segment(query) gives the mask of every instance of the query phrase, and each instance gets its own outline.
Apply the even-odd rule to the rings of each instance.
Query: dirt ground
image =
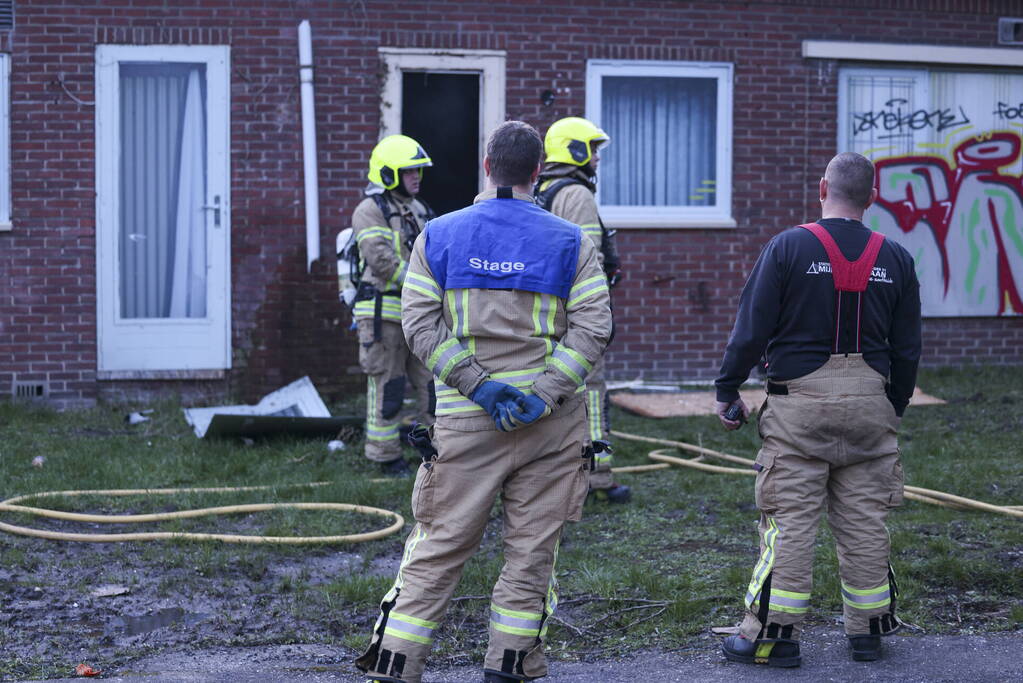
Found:
[[[896,636],[887,640],[885,658],[873,663],[852,662],[847,655],[844,636],[836,629],[814,628],[805,633],[803,647],[804,664],[798,669],[773,669],[725,662],[709,637],[684,650],[640,652],[630,660],[577,663],[553,663],[547,681],[554,683],[622,683],[634,681],[768,683],[775,681],[843,681],[925,683],[972,681],[987,683],[1023,681],[1023,672],[1018,657],[1023,638],[1017,635],[927,636]],[[109,672],[103,680],[131,682],[141,680],[180,683],[205,681],[241,683],[280,682],[362,681],[350,663],[352,654],[321,645],[289,645],[273,647],[196,650],[188,648],[140,660],[125,670]],[[480,681],[481,675],[476,665],[429,670],[423,683]],[[51,679],[51,683],[78,681],[82,678]]]

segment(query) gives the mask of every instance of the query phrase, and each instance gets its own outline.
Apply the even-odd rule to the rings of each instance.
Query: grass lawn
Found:
[[[78,661],[89,659],[111,670],[159,649],[308,642],[333,643],[348,658],[365,645],[379,600],[394,578],[404,533],[357,546],[243,546],[182,541],[112,544],[67,543],[0,534],[0,679],[63,675]],[[707,646],[707,628],[736,623],[757,551],[752,479],[677,469],[619,477],[635,490],[632,504],[610,507],[588,502],[584,520],[566,530],[559,559],[561,608],[549,634],[549,653],[559,659],[589,659],[621,655],[637,649],[674,649]],[[194,487],[273,484],[274,491],[242,494],[194,494],[155,498],[66,498],[37,504],[88,512],[141,512],[264,501],[332,501],[357,503],[397,510],[408,519],[412,480],[381,480],[354,440],[345,451],[328,453],[322,441],[275,440],[255,443],[196,440],[175,403],[158,404],[152,421],[131,427],[123,423],[124,409],[103,408],[66,414],[3,402],[0,406],[0,497],[58,489]],[[1006,631],[1023,629],[1023,520],[980,512],[954,510],[908,501],[890,517],[894,563],[901,589],[900,616],[925,633]],[[902,425],[901,443],[907,484],[942,490],[1000,505],[1023,505],[1023,367],[923,371],[919,385],[949,404],[908,409]],[[15,524],[68,531],[190,530],[282,535],[321,535],[365,531],[387,525],[381,518],[343,513],[287,511],[142,525],[101,525],[53,521],[2,512],[0,520]],[[469,564],[435,649],[435,660],[480,662],[485,641],[487,597],[501,565],[499,512],[496,508],[481,551]],[[651,420],[613,412],[616,430],[689,442],[751,458],[759,445],[754,424],[726,434],[711,417]],[[833,621],[842,612],[833,542],[824,528],[818,538],[811,621]],[[645,464],[648,446],[619,440],[616,465]],[[169,614],[166,626],[133,632],[138,616]],[[94,587],[111,583],[130,589],[125,597],[91,597]],[[336,414],[362,411],[361,399],[333,409]],[[288,484],[333,481],[316,489],[288,488]],[[31,466],[35,455],[46,458],[42,467]]]

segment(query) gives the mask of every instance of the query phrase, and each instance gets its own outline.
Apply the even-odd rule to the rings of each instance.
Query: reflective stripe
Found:
[[[367,376],[367,399],[366,436],[367,440],[378,441],[386,441],[397,439],[399,435],[399,426],[397,421],[391,423],[380,420],[377,411],[377,391],[376,380],[371,376]]]
[[[506,633],[534,638],[539,636],[542,620],[542,615],[537,613],[522,612],[509,610],[491,603],[491,611],[490,622],[494,629]]]
[[[436,301],[440,302],[442,294],[436,282],[427,276],[412,272],[406,274],[403,286],[414,290],[423,294]]]
[[[600,275],[588,279],[572,287],[569,293],[569,300],[566,307],[570,308],[587,298],[602,291],[607,291],[608,288],[606,276]]]
[[[601,412],[601,407],[600,392],[596,390],[587,390],[587,406],[589,430],[591,440],[602,440],[604,436],[603,433],[603,424]],[[598,461],[609,460],[611,459],[610,453],[604,452],[594,455]]]
[[[851,607],[861,609],[872,609],[881,607],[885,607],[891,604],[891,592],[888,582],[874,589],[855,589],[848,586],[843,582],[842,586],[843,602]]]
[[[356,243],[361,244],[364,239],[381,238],[393,243],[394,232],[389,228],[376,226],[360,230],[356,237]]]
[[[544,605],[544,611],[545,615],[539,637],[543,638],[545,637],[550,623],[550,619],[555,612],[558,604],[557,584],[556,573],[557,562],[560,548],[560,536],[554,547],[554,559],[548,584],[546,599]]]
[[[431,622],[392,611],[389,614],[384,633],[399,638],[428,645],[432,643],[432,633],[437,626],[437,622]]]
[[[470,352],[456,339],[452,338],[447,340],[438,346],[428,360],[427,365],[431,372],[444,382],[453,367],[470,356]]]
[[[404,569],[411,560],[415,549],[419,543],[427,538],[425,530],[417,523],[410,534],[405,546],[403,557],[397,572],[394,588],[399,589],[404,586],[404,578],[403,573]]]
[[[381,319],[400,323],[402,319],[401,316],[401,306],[400,301],[397,297],[390,295],[385,295],[381,303]],[[357,302],[354,308],[354,315],[357,319],[366,318],[372,318],[375,316],[376,304],[375,299],[371,299]]]
[[[560,370],[579,385],[583,384],[585,377],[592,368],[592,364],[587,361],[581,354],[565,346],[557,346],[549,362]]]
[[[774,544],[780,530],[774,518],[768,518],[769,529],[764,535],[764,550],[755,568],[746,596],[746,606],[750,609],[757,600],[765,579],[772,569],[774,560]]]
[[[436,405],[436,415],[446,415],[476,412],[485,414],[483,408],[462,394],[456,389],[448,386],[438,381],[435,385]],[[519,371],[508,371],[491,374],[491,379],[514,386],[527,395],[532,394],[532,384],[545,373],[542,368],[533,368]]]
[[[533,313],[534,336],[543,339],[547,348],[545,352],[548,357],[553,351],[554,343],[552,339],[558,299],[548,294],[534,293]]]
[[[395,288],[400,289],[404,281],[405,281],[408,270],[408,262],[404,260],[401,260],[398,267],[392,275],[388,282],[389,285],[387,289]]]
[[[810,604],[810,594],[780,590],[772,587],[770,592],[769,607],[771,611],[783,612],[795,614],[802,614],[808,611]]]

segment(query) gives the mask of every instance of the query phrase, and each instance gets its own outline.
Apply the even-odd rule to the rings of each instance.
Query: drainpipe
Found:
[[[307,271],[311,271],[312,263],[320,257],[320,242],[317,162],[314,99],[312,46],[309,20],[303,20],[299,25],[298,31],[299,41],[299,65],[301,88],[302,129],[304,172],[306,231]]]

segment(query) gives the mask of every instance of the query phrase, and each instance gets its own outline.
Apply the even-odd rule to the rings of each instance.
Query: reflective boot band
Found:
[[[769,597],[769,611],[782,612],[794,614],[803,614],[808,611],[810,604],[810,593],[803,593],[780,590],[772,586]]]
[[[495,630],[514,635],[535,638],[539,636],[541,625],[542,615],[537,613],[522,612],[505,609],[491,603],[491,615],[490,622]]]
[[[398,638],[422,644],[430,645],[433,640],[432,634],[438,623],[416,618],[411,616],[391,611],[388,616],[384,630],[385,634]]]
[[[890,606],[891,601],[891,596],[890,585],[886,583],[876,588],[863,590],[851,588],[843,582],[842,587],[843,600],[846,605],[858,609],[873,609]]]
[[[775,518],[768,518],[769,529],[763,535],[764,549],[760,559],[755,567],[746,597],[746,607],[752,610],[754,604],[757,600],[765,579],[771,571],[775,557],[774,546],[779,530]]]

